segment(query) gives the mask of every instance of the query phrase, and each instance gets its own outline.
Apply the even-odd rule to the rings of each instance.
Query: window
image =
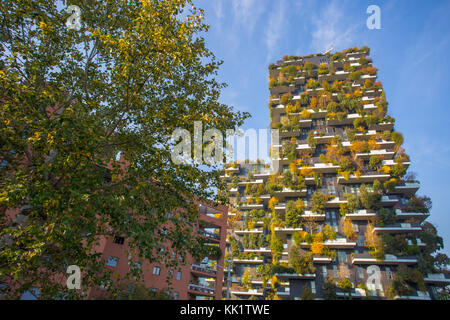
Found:
[[[386,267],[386,275],[388,279],[392,279],[392,276],[391,271],[389,267]]]
[[[178,270],[176,278],[177,280],[181,280],[182,273],[183,272],[179,271]]]
[[[338,258],[339,262],[346,262],[346,253],[341,251],[338,251]]]
[[[364,246],[365,244],[365,242],[364,235],[359,235],[357,239],[357,245],[360,246]]]
[[[333,267],[334,275],[334,277],[337,278],[338,276],[338,272],[337,267],[335,264]]]
[[[153,275],[160,275],[160,269],[161,271],[160,267],[155,266],[153,269]]]
[[[26,291],[21,295],[20,300],[36,300],[38,299],[40,295],[40,291],[39,288],[31,288],[31,289]]]
[[[138,262],[133,262],[135,263],[131,263],[131,267],[135,270],[141,269],[141,264]]]
[[[363,268],[359,266],[358,267],[358,275],[360,279],[363,279],[364,277]]]
[[[316,292],[315,282],[313,280],[311,283],[311,291],[314,295]]]
[[[4,289],[5,291],[8,286],[7,283],[1,282],[0,283],[0,299],[3,295]]]
[[[172,277],[174,273],[174,270],[169,270],[169,273]]]
[[[324,264],[322,267],[322,272],[324,279],[327,275],[327,268]]]
[[[178,300],[179,294],[178,292],[174,292],[173,295],[174,300]]]
[[[114,242],[116,244],[123,245],[124,243],[124,237],[115,236],[114,239],[113,243]]]
[[[153,293],[156,293],[157,291],[157,289],[155,288],[149,288],[149,291]]]
[[[119,259],[120,258],[109,256],[106,265],[109,266],[113,267],[117,267]]]

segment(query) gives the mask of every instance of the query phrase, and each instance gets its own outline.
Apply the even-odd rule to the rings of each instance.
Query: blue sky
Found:
[[[215,53],[217,58],[224,61],[219,74],[219,79],[227,83],[228,87],[224,90],[221,100],[239,110],[251,113],[252,118],[247,120],[243,128],[268,128],[269,120],[268,97],[268,65],[286,54],[305,55],[312,53],[323,52],[332,47],[336,52],[349,47],[366,45],[370,47],[374,65],[379,69],[379,79],[383,84],[389,104],[388,113],[396,119],[395,129],[403,133],[406,153],[410,155],[412,163],[410,170],[416,172],[421,184],[418,194],[431,196],[433,203],[432,214],[428,220],[436,225],[446,244],[445,252],[450,255],[450,146],[449,74],[450,28],[450,1],[408,1],[404,0],[384,1],[339,0],[333,1],[311,0],[194,0],[195,5],[204,9],[210,29],[205,36],[209,47]],[[366,12],[367,7],[373,4],[381,7],[381,30],[369,30],[365,24],[369,16]]]

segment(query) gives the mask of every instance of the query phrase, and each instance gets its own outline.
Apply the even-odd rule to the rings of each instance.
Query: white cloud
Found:
[[[265,40],[268,52],[268,59],[273,58],[274,51],[279,41],[283,36],[283,32],[286,28],[285,24],[286,20],[285,18],[286,14],[286,6],[284,1],[278,1],[278,7],[273,7],[269,15],[268,20],[267,27],[265,33]]]
[[[217,19],[220,20],[224,18],[223,5],[223,4],[222,0],[214,0],[213,2],[213,6],[214,12],[216,16]]]
[[[245,28],[249,34],[253,33],[256,23],[258,19],[264,12],[265,3],[260,0],[232,0],[232,5],[234,16],[234,20],[235,24],[239,24]]]
[[[312,45],[311,46],[312,50],[319,52],[324,52],[332,47],[338,49],[349,46],[353,46],[355,42],[355,36],[354,31],[361,26],[361,23],[348,26],[349,17],[346,17],[342,2],[340,1],[332,1],[329,5],[321,9],[321,13],[317,16],[313,17]]]

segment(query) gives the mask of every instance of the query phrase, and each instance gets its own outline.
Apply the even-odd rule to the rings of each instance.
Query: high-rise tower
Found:
[[[448,274],[438,272],[435,261],[431,254],[444,246],[433,225],[425,221],[430,214],[431,202],[428,197],[416,195],[420,184],[408,170],[411,161],[402,146],[403,136],[394,129],[394,119],[387,114],[388,105],[381,83],[377,81],[377,70],[372,64],[368,47],[355,47],[341,52],[303,56],[285,56],[283,60],[269,66],[270,112],[271,129],[279,129],[280,144],[271,146],[272,161],[276,161],[278,172],[270,173],[267,165],[238,162],[227,165],[224,176],[232,204],[229,214],[227,257],[232,259],[231,299],[327,299],[346,298],[350,295],[354,298],[428,299],[439,298],[441,289],[450,283]]]

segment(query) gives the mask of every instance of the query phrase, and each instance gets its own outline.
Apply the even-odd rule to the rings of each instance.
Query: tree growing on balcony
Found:
[[[325,208],[325,205],[328,197],[319,191],[315,191],[311,197],[312,207],[311,206],[311,211],[317,213],[322,214]]]
[[[313,273],[315,272],[315,268],[313,262],[313,258],[311,253],[301,253],[300,249],[297,245],[293,244],[290,248],[289,253],[289,263],[295,271],[296,273],[301,274]]]
[[[324,299],[327,300],[336,300],[337,298],[336,289],[336,285],[334,279],[331,277],[327,276],[325,279],[323,286],[324,292]]]
[[[300,299],[303,300],[313,300],[315,299],[315,295],[313,294],[311,289],[309,285],[305,284],[303,287],[302,294],[301,292]]]

